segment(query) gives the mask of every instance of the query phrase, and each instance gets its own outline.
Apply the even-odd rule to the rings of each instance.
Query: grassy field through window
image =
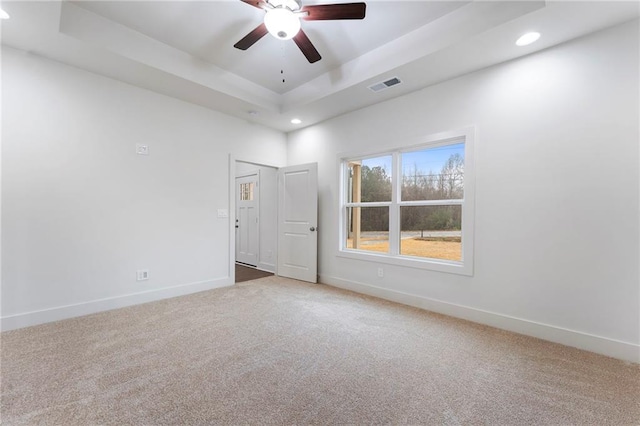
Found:
[[[434,236],[406,235],[409,233],[403,233],[400,246],[400,254],[403,255],[445,260],[458,261],[462,261],[462,246],[459,232],[450,232],[443,235]],[[373,233],[363,232],[361,236],[359,250],[388,253],[389,249],[388,233],[384,232],[377,232]],[[347,248],[353,248],[353,239],[347,239]]]

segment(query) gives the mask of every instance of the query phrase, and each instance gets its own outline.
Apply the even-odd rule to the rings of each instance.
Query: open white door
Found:
[[[251,265],[256,266],[258,262],[258,256],[259,242],[258,237],[259,233],[258,222],[258,187],[259,175],[257,173],[250,175],[236,178],[236,216],[235,220],[236,234],[236,261]]]
[[[317,279],[317,163],[280,168],[278,172],[278,195],[279,199],[278,222],[278,275],[315,283]]]

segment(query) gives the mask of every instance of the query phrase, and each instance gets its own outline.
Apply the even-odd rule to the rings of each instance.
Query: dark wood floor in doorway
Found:
[[[252,267],[246,266],[236,263],[235,266],[235,282],[237,283],[257,279],[274,275],[273,273],[263,271],[256,269]]]

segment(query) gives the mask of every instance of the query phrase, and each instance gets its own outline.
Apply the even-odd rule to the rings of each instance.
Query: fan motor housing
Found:
[[[300,10],[301,6],[301,5],[299,1],[295,0],[272,0],[268,1],[268,3],[277,8],[278,7],[286,8],[292,11]]]

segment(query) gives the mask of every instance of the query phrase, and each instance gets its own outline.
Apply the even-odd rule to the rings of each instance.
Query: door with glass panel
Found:
[[[256,173],[236,178],[236,213],[235,217],[236,239],[236,261],[249,265],[256,266],[258,261],[259,239],[259,225],[258,221],[259,215],[258,192],[259,173]]]

